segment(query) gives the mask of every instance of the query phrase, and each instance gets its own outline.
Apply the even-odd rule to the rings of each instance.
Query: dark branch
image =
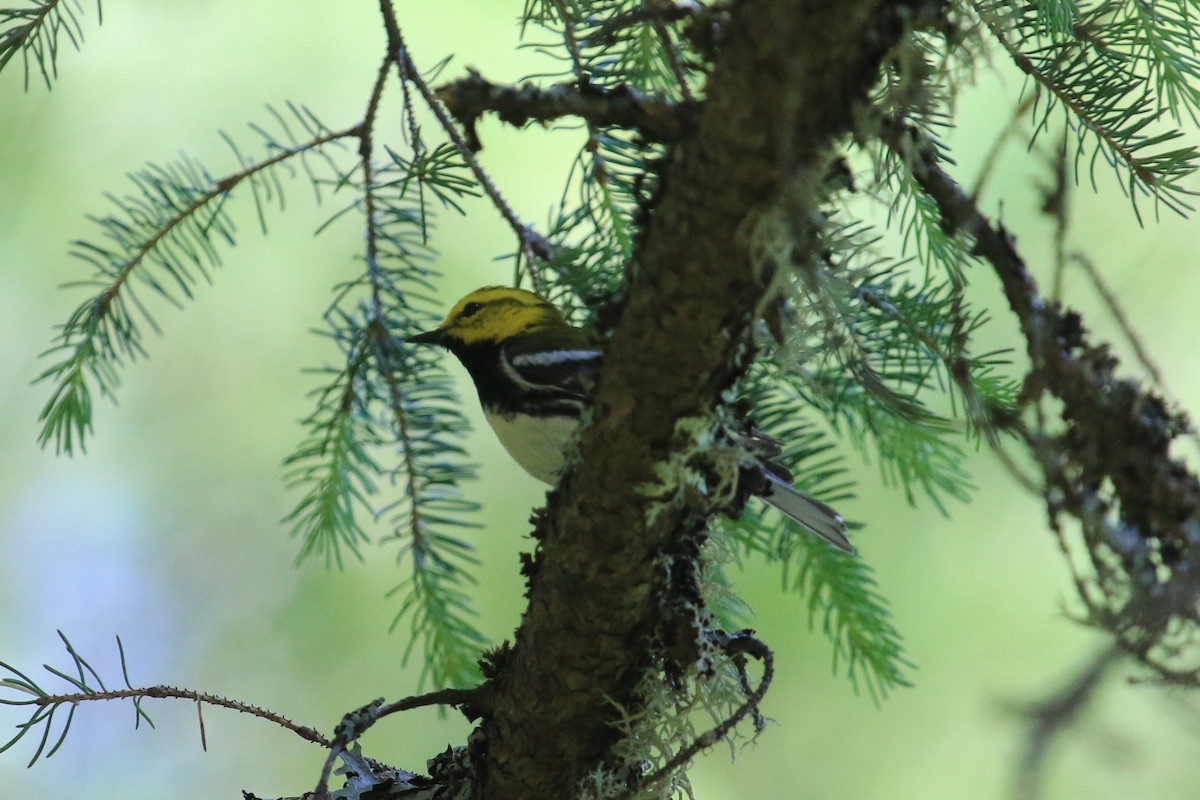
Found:
[[[993,266],[1025,340],[1031,367],[1024,392],[1028,401],[1048,393],[1062,403],[1063,430],[1027,432],[1026,440],[1044,472],[1047,507],[1054,522],[1063,511],[1079,519],[1098,586],[1081,579],[1080,592],[1091,613],[1091,620],[1116,634],[1120,643],[1171,681],[1185,677],[1151,655],[1153,648],[1164,645],[1172,619],[1186,619],[1192,631],[1200,622],[1200,588],[1194,566],[1200,559],[1200,481],[1181,461],[1170,456],[1171,441],[1190,430],[1187,420],[1135,381],[1116,377],[1117,360],[1104,344],[1092,344],[1079,314],[1042,299],[1035,281],[1006,229],[992,224],[939,164],[934,147],[911,127],[891,119],[880,128],[884,142],[909,164],[915,179],[938,206],[946,225],[975,239],[975,253]],[[1191,673],[1190,683],[1200,682],[1200,671]]]
[[[699,111],[697,104],[674,102],[626,88],[614,91],[592,85],[581,91],[575,82],[557,84],[544,88],[526,84],[516,87],[493,84],[472,69],[466,77],[441,86],[435,94],[467,132],[468,140],[476,151],[482,147],[476,132],[477,121],[484,113],[493,112],[505,123],[521,128],[531,121],[544,123],[570,116],[579,117],[596,126],[613,126],[637,131],[648,140],[669,142],[680,139],[693,127]]]

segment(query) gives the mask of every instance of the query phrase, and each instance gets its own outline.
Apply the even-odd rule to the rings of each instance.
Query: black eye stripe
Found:
[[[459,316],[464,319],[474,315],[476,313],[483,308],[482,303],[476,302],[470,302],[465,305]]]

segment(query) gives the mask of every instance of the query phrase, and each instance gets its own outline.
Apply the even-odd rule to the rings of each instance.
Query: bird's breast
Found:
[[[578,426],[578,419],[572,417],[552,416],[537,416],[519,413],[508,413],[485,409],[485,416],[501,443],[518,464],[534,477],[548,484],[556,483],[565,460],[565,450]]]

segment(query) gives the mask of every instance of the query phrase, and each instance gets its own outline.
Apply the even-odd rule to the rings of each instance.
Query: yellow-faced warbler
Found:
[[[533,477],[553,485],[565,461],[565,450],[579,423],[603,355],[600,343],[587,332],[569,324],[555,306],[535,293],[507,287],[483,287],[463,297],[436,329],[407,338],[410,343],[442,345],[456,356],[472,377],[487,420],[510,455]],[[758,460],[763,478],[759,495],[784,514],[841,549],[854,553],[841,516],[833,509],[793,488],[788,470],[770,460],[781,448],[777,441],[751,431],[741,443]]]

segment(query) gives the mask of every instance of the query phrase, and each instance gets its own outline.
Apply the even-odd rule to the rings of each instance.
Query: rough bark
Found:
[[[661,643],[663,613],[673,603],[666,567],[672,557],[694,550],[708,512],[703,496],[680,497],[654,508],[644,488],[655,481],[655,467],[677,447],[676,421],[710,414],[721,391],[745,368],[738,357],[769,280],[753,270],[749,238],[761,213],[788,192],[788,209],[800,223],[816,212],[817,191],[832,145],[852,127],[856,105],[864,101],[888,50],[898,39],[910,7],[882,0],[746,0],[735,5],[694,132],[676,145],[663,172],[662,191],[650,213],[596,395],[596,421],[580,439],[581,463],[565,477],[539,527],[540,549],[530,567],[529,607],[511,650],[497,657],[493,701],[484,726],[479,795],[488,798],[565,798],[575,796],[580,778],[602,762],[615,737],[616,703],[636,708],[635,687]]]

